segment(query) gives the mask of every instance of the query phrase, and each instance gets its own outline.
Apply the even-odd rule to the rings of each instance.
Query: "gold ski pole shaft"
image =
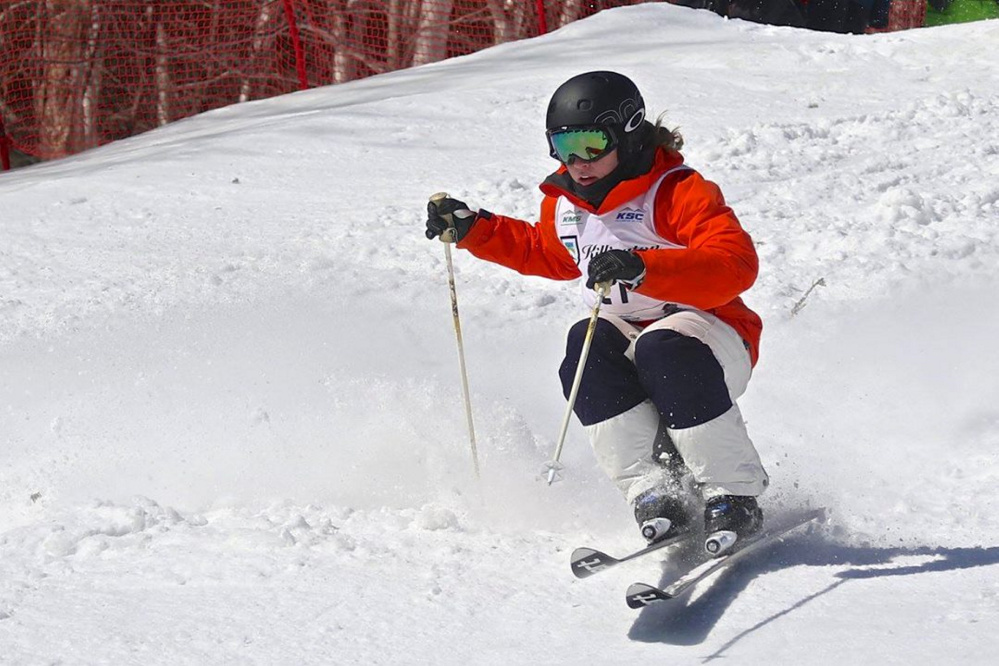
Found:
[[[451,249],[455,233],[452,219],[450,227],[441,235],[440,239],[444,244],[451,304],[458,354],[461,379],[471,451],[476,478],[480,478],[480,471],[467,376],[463,344],[458,307]],[[431,202],[437,202],[449,196],[444,192],[435,194],[430,197]]]
[[[555,479],[559,466],[559,461],[579,388],[597,322],[602,301],[610,291],[611,282],[603,282],[596,285],[597,299],[592,312],[585,336],[579,359],[557,441],[554,457],[548,464],[548,472],[547,481],[550,486]]]

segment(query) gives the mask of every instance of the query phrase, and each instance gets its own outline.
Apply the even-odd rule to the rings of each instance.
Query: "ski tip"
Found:
[[[578,578],[586,578],[600,572],[602,570],[618,563],[618,560],[600,551],[586,547],[575,548],[572,554],[570,562],[573,574]]]
[[[640,609],[655,603],[671,599],[672,597],[660,589],[650,585],[642,583],[635,583],[628,587],[626,594],[627,605],[633,609]]]
[[[571,555],[571,562],[574,564],[579,561],[594,557],[604,558],[607,555],[597,550],[589,547],[579,547],[574,549]]]

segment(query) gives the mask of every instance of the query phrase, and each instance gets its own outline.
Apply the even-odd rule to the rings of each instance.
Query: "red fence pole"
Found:
[[[538,23],[539,35],[547,34],[547,24],[544,0],[536,0],[536,4],[538,16]]]
[[[2,116],[0,116],[0,169],[7,171],[11,169],[9,150],[12,142],[10,138],[6,134]]]
[[[295,16],[293,4],[293,0],[285,0],[283,1],[286,18],[288,20],[293,48],[295,53],[296,69],[299,81],[300,89],[304,90],[309,88],[304,53]]]

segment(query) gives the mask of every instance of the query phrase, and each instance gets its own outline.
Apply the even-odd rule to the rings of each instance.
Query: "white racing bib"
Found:
[[[581,285],[583,299],[590,310],[595,305],[597,293],[585,285],[590,259],[605,251],[615,249],[631,251],[653,249],[680,249],[684,248],[663,238],[655,231],[654,208],[655,196],[663,180],[672,173],[691,168],[682,165],[666,171],[645,194],[601,215],[594,214],[576,207],[564,196],[557,200],[555,212],[555,226],[560,240],[574,258],[583,278]],[[610,295],[603,300],[602,311],[629,321],[656,320],[676,306],[687,307],[682,304],[663,301],[630,291],[620,282],[611,287]]]

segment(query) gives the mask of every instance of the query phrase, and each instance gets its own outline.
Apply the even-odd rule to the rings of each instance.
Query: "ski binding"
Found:
[[[628,606],[634,609],[640,609],[653,603],[675,599],[715,572],[727,567],[756,551],[780,540],[790,532],[804,526],[813,521],[825,519],[826,510],[820,508],[803,513],[781,522],[743,541],[734,540],[734,534],[721,532],[709,535],[705,542],[705,549],[710,553],[722,553],[695,566],[665,588],[661,588],[643,583],[634,583],[627,589],[626,598]],[[711,551],[709,544],[715,545],[719,550]],[[733,535],[730,542],[728,534]]]

